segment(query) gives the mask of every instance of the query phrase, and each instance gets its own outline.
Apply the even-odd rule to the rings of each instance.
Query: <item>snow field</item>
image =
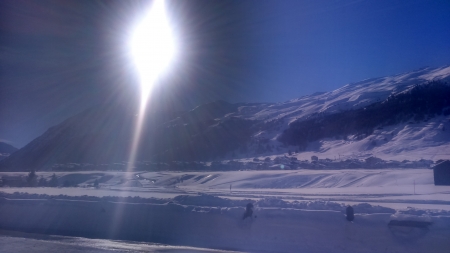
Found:
[[[365,170],[340,170],[250,171],[180,172],[66,172],[56,173],[60,181],[70,178],[80,187],[58,188],[41,187],[33,188],[12,188],[4,187],[0,188],[0,192],[8,193],[21,192],[36,194],[79,196],[93,196],[100,197],[109,196],[151,198],[173,198],[179,195],[195,195],[202,193],[234,199],[262,199],[266,197],[275,197],[290,201],[312,201],[317,200],[332,201],[354,205],[360,203],[372,203],[396,209],[402,209],[409,207],[444,210],[450,210],[450,186],[434,186],[433,171],[430,169],[379,169]],[[38,176],[49,178],[53,173],[48,172],[38,172]],[[26,173],[0,173],[0,175],[21,175],[25,177]],[[95,180],[100,181],[100,188],[96,189],[92,186]],[[232,189],[230,193],[230,184]]]
[[[37,253],[58,253],[62,252],[67,253],[95,253],[104,252],[102,253],[132,252],[171,253],[199,253],[206,252],[229,253],[234,253],[231,251],[227,251],[201,248],[181,246],[174,246],[152,243],[144,243],[140,242],[124,241],[101,239],[94,239],[78,237],[73,237],[35,234],[29,233],[25,233],[14,231],[0,230],[0,252],[5,252],[26,253],[30,252]]]

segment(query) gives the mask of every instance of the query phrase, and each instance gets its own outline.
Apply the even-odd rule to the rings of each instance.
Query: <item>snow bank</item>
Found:
[[[307,210],[290,208],[300,203],[288,203],[278,199],[265,199],[255,202],[253,217],[243,220],[244,206],[233,206],[243,201],[225,200],[221,201],[215,197],[204,195],[195,198],[182,196],[172,202],[156,203],[115,202],[100,198],[94,201],[67,199],[14,199],[0,198],[0,228],[19,231],[62,235],[142,241],[179,245],[258,252],[430,252],[446,252],[450,247],[449,235],[450,217],[432,217],[433,225],[428,229],[412,235],[402,231],[393,233],[391,228],[387,225],[391,219],[391,213],[371,213],[361,214],[356,211],[354,223],[348,222],[340,209],[342,205],[325,202],[310,202],[306,204]],[[367,205],[360,205],[361,209],[372,209]],[[211,206],[197,206],[200,202]],[[316,211],[312,208],[323,208]]]
[[[395,213],[396,211],[397,210],[385,207],[383,207],[378,205],[374,206],[367,203],[361,203],[353,206],[355,212],[358,213]]]
[[[106,197],[82,196],[69,196],[63,195],[55,196],[51,196],[43,194],[30,194],[17,192],[13,194],[0,193],[0,197],[11,200],[62,200],[79,201],[102,202],[113,202],[143,204],[166,204],[171,203],[186,206],[211,207],[245,207],[247,203],[252,203],[257,208],[285,208],[307,210],[323,210],[338,211],[344,213],[346,205],[330,201],[285,201],[281,198],[277,197],[267,197],[256,201],[251,199],[237,200],[222,198],[206,194],[201,194],[196,196],[188,195],[180,195],[172,199],[152,198],[128,197],[114,197],[110,196]],[[396,213],[396,210],[389,208],[379,206],[375,206],[365,203],[361,203],[353,206],[355,213],[362,213],[366,214],[377,213]],[[417,216],[425,213],[429,215],[433,212],[429,210],[424,210],[414,209]],[[445,214],[445,212],[440,212],[434,211],[441,215]],[[404,212],[412,212],[410,209]]]
[[[426,217],[433,216],[449,216],[450,218],[450,211],[444,210],[426,210],[414,208],[408,207],[410,208],[408,208],[404,210],[398,210],[396,214],[396,215],[400,215],[419,216],[428,216]]]
[[[242,207],[251,202],[257,208],[285,208],[305,210],[323,210],[336,211],[345,213],[346,205],[330,201],[297,201],[289,202],[277,197],[269,197],[263,198],[257,201],[251,200],[232,200],[224,198],[221,198],[205,194],[201,194],[203,195],[195,196],[182,195],[174,198],[172,202],[184,205],[204,206],[215,207]],[[385,213],[392,214],[396,213],[396,210],[390,208],[379,206],[375,206],[365,203],[361,203],[353,206],[355,213],[371,214],[376,213]]]
[[[289,208],[307,210],[328,210],[337,211],[345,213],[346,205],[334,202],[328,201],[298,201],[288,202],[284,201],[280,198],[265,198],[256,202],[255,205],[258,207],[270,207]],[[361,203],[356,205],[351,205],[354,209],[355,213],[362,213],[366,214],[379,213],[393,213],[397,212],[393,209],[379,206],[373,206],[369,204],[365,203]]]
[[[198,196],[182,195],[178,196],[173,199],[174,202],[183,205],[207,206],[218,207],[234,207],[238,206],[242,207],[246,205],[246,204],[250,202],[254,202],[255,201],[247,200],[232,200],[224,198],[221,198],[205,194],[202,194]]]

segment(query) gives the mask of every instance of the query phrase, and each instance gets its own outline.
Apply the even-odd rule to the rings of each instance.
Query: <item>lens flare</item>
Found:
[[[141,93],[143,96],[143,100],[146,100],[151,91],[152,86],[154,85],[158,78],[168,66],[175,54],[175,43],[169,21],[166,14],[165,8],[165,4],[163,0],[156,0],[151,7],[148,12],[134,30],[131,40],[131,51],[134,62],[139,72],[141,85]]]
[[[134,166],[138,151],[139,141],[143,127],[144,118],[146,105],[151,93],[152,87],[157,83],[164,72],[172,61],[176,53],[176,47],[175,40],[173,36],[169,20],[166,13],[164,0],[155,0],[146,14],[133,31],[130,43],[131,54],[139,74],[140,79],[141,95],[140,107],[138,115],[131,148],[129,162],[127,171],[131,170]]]

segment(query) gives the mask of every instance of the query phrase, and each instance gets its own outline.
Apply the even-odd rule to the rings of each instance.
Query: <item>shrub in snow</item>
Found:
[[[392,214],[396,212],[395,209],[390,208],[386,207],[378,206],[373,206],[367,203],[359,203],[361,204],[354,205],[354,208],[358,210],[358,213],[365,213],[369,214],[374,213],[390,213]]]
[[[350,206],[349,205],[346,209],[346,219],[349,221],[353,221],[354,219],[354,211],[352,207]]]
[[[250,217],[251,219],[253,212],[253,205],[252,203],[248,203],[246,207],[246,210],[243,216],[243,219],[247,219],[245,218]]]
[[[292,207],[288,205],[289,203],[285,201],[280,198],[272,197],[268,197],[266,198],[260,199],[260,200],[256,202],[256,205],[260,207],[280,207],[287,208]]]
[[[58,180],[55,174],[53,174],[48,184],[50,187],[57,187],[58,185]]]
[[[336,203],[337,202],[323,201],[310,201],[312,202],[308,202],[307,205],[306,209],[311,210],[333,210],[337,211],[342,210],[343,207],[342,204]]]

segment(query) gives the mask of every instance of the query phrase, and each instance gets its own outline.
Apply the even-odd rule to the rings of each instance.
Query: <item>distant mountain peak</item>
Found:
[[[17,148],[5,142],[0,142],[0,153],[8,153],[10,154],[18,150]]]

